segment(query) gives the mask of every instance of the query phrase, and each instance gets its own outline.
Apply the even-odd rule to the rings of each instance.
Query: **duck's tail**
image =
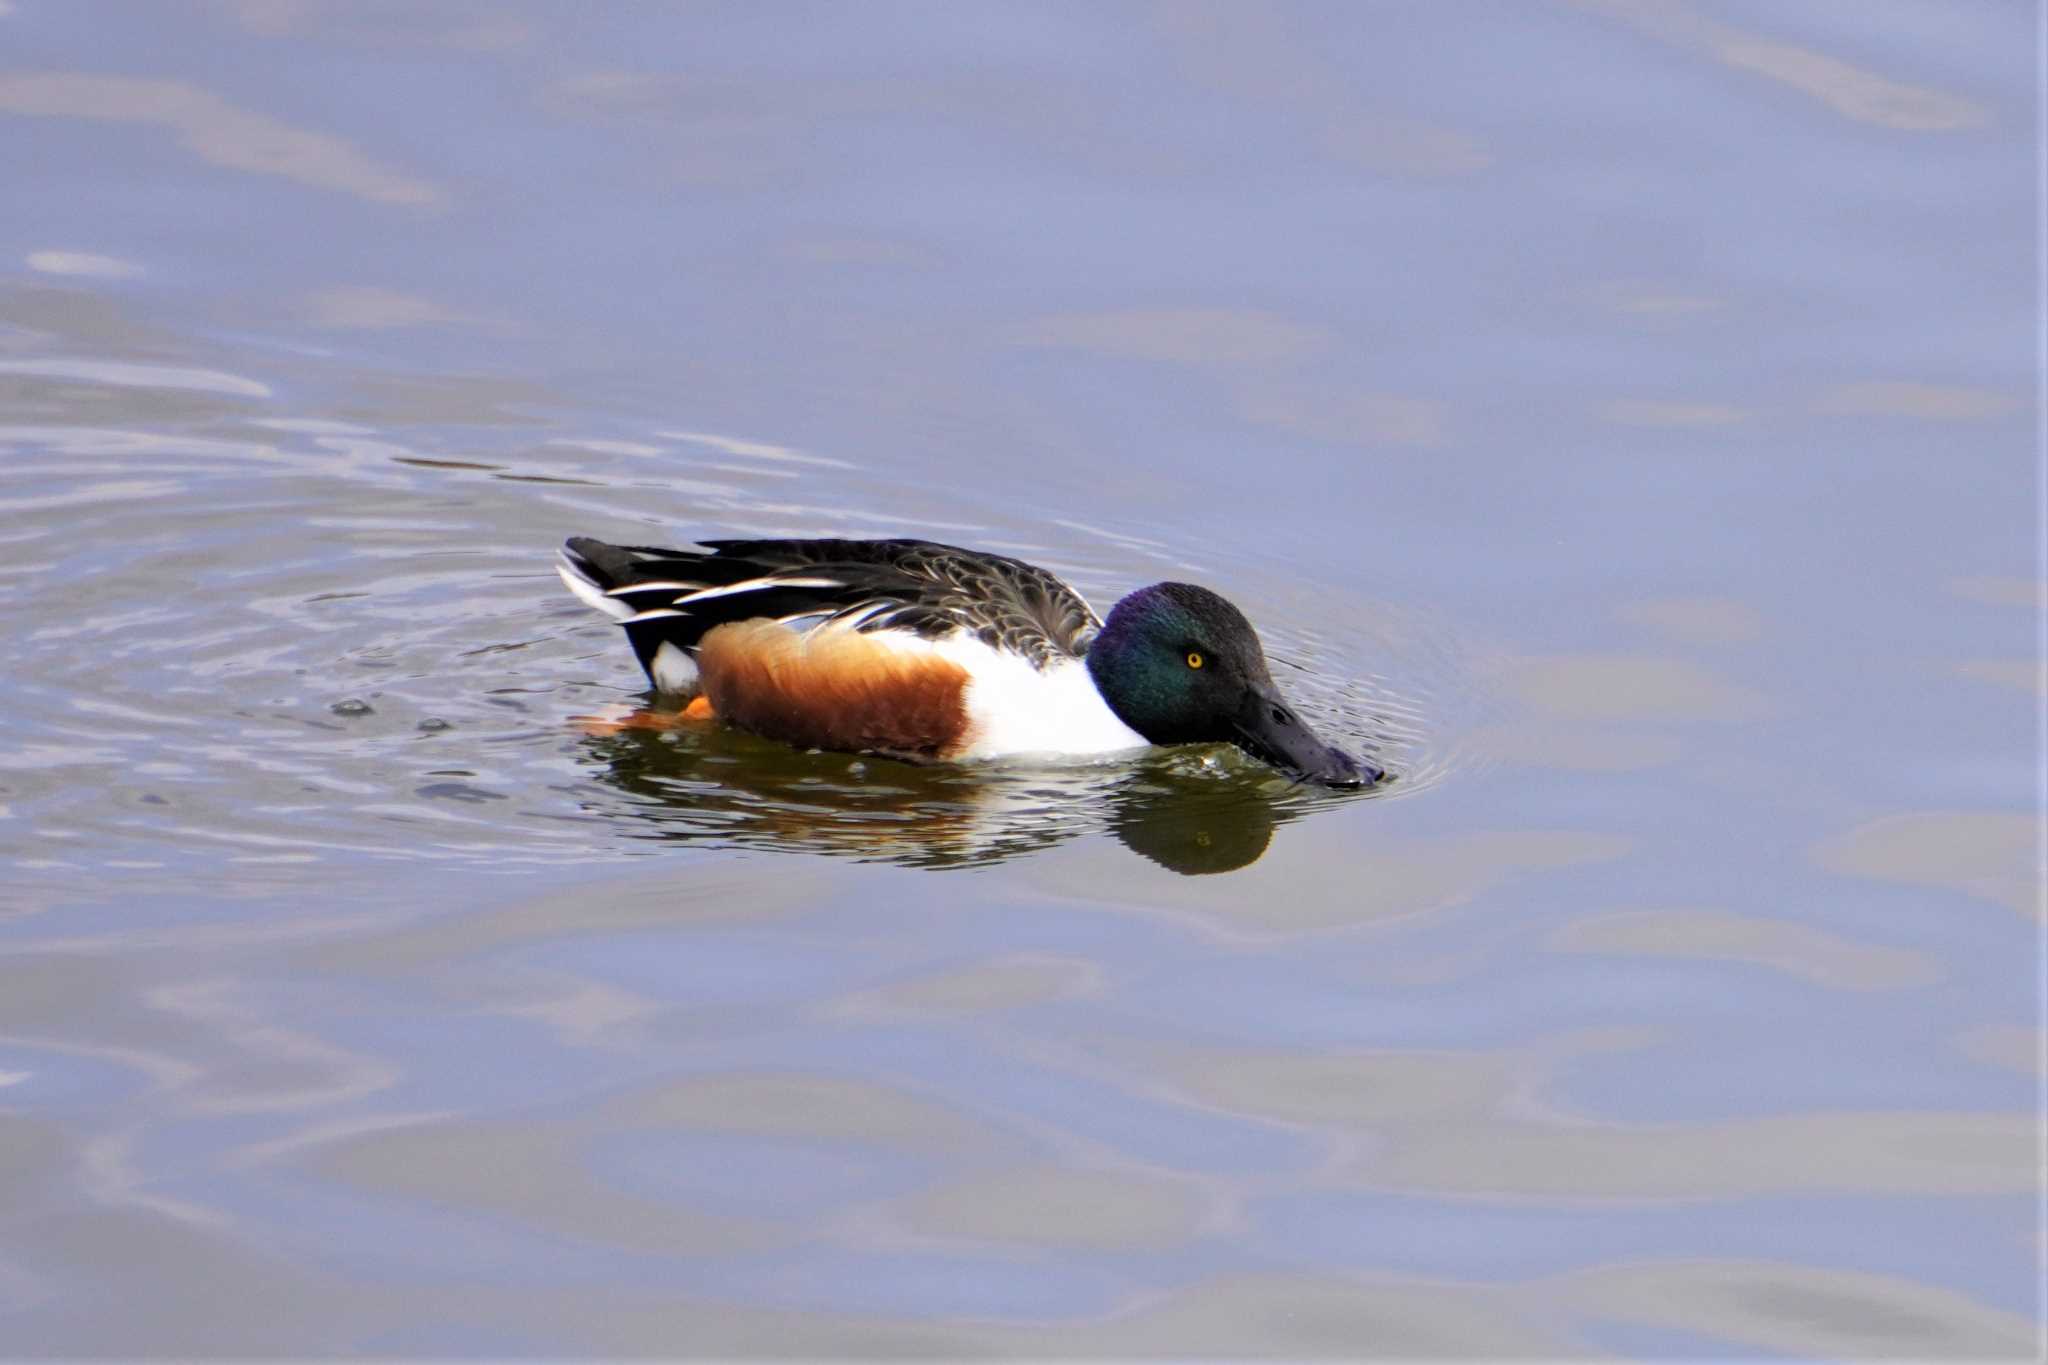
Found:
[[[688,694],[697,689],[696,651],[703,636],[718,624],[765,617],[786,621],[841,612],[864,594],[850,591],[843,575],[813,572],[746,553],[753,548],[775,549],[776,542],[721,542],[703,550],[614,545],[586,537],[569,538],[559,556],[556,569],[572,593],[623,626],[647,677],[657,690]]]
[[[624,627],[638,660],[656,691],[687,693],[695,691],[697,672],[692,652],[706,626],[660,602],[634,600],[642,595],[629,591],[647,576],[641,566],[674,553],[645,547],[616,546],[585,537],[571,538],[557,556],[556,570],[572,594]]]

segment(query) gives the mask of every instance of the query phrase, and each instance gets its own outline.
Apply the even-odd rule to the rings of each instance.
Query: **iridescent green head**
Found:
[[[1355,787],[1379,782],[1384,772],[1322,742],[1278,694],[1257,637],[1243,614],[1220,595],[1195,585],[1168,582],[1137,590],[1117,603],[1085,657],[1098,691],[1121,720],[1153,744],[1228,742],[1281,769],[1334,787]]]

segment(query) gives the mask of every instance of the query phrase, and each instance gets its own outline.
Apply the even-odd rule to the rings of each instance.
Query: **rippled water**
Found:
[[[2037,555],[2033,15],[1955,4],[596,7],[240,1],[199,7],[0,1],[0,601],[10,646],[0,694],[0,1345],[11,1354],[2026,1356],[2041,1309]],[[1366,797],[1311,792],[1220,750],[1076,767],[932,768],[793,750],[719,730],[617,731],[641,680],[616,630],[561,591],[548,557],[566,534],[644,541],[794,533],[922,535],[1023,556],[1066,574],[1099,606],[1161,577],[1205,582],[1245,608],[1306,715],[1400,776]]]

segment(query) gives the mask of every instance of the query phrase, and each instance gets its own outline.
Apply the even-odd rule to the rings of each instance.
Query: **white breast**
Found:
[[[1040,671],[1023,657],[997,650],[964,632],[932,642],[894,631],[877,631],[872,635],[902,649],[931,651],[960,665],[970,675],[965,697],[969,723],[968,743],[958,757],[973,760],[1027,755],[1093,756],[1145,748],[1149,743],[1115,715],[1101,697],[1083,661],[1063,660]]]

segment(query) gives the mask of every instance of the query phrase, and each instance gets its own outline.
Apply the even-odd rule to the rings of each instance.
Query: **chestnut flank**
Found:
[[[853,630],[826,628],[799,633],[775,621],[753,620],[722,625],[704,634],[697,657],[700,687],[718,717],[739,728],[801,746],[844,751],[872,751],[925,761],[949,757],[962,746],[968,727],[965,699],[967,670],[944,658],[901,651]]]

